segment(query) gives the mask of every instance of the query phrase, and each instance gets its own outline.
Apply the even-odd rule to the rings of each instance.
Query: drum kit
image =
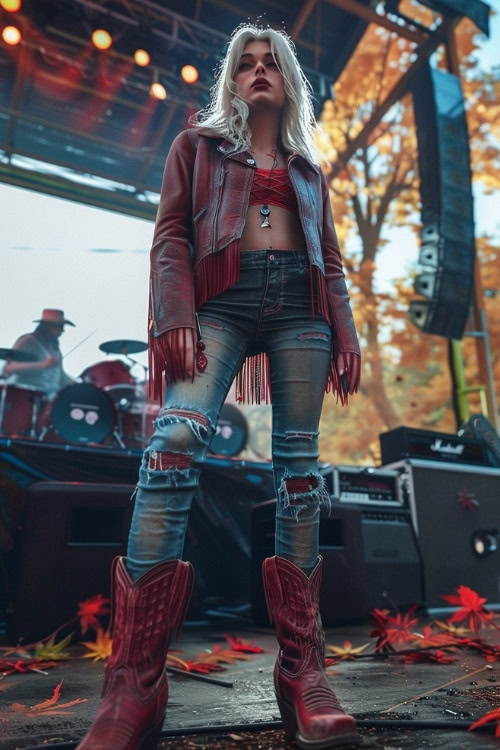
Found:
[[[98,348],[108,355],[122,355],[132,363],[132,366],[120,359],[108,359],[89,366],[80,375],[81,382],[69,385],[60,390],[54,398],[49,401],[44,392],[31,387],[0,382],[0,434],[12,437],[28,437],[39,441],[117,446],[121,449],[144,450],[153,432],[153,422],[157,415],[160,407],[148,398],[147,381],[135,378],[130,371],[135,363],[143,367],[145,376],[148,369],[136,361],[130,355],[145,351],[148,345],[140,341],[123,339],[104,342]],[[34,361],[32,356],[20,350],[0,348],[0,359],[15,361]]]

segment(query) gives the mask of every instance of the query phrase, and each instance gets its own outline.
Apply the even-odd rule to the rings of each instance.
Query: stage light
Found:
[[[496,530],[494,531],[479,531],[474,534],[471,541],[474,552],[479,557],[484,558],[497,551],[498,547],[497,534]]]
[[[21,32],[17,27],[11,25],[9,26],[5,26],[2,30],[2,38],[9,46],[14,46],[20,43],[22,37]]]
[[[150,64],[151,59],[149,54],[146,50],[142,49],[137,49],[134,54],[134,60],[136,64],[142,67],[145,67]]]
[[[181,72],[181,76],[184,82],[189,84],[193,84],[197,82],[199,78],[199,72],[197,68],[192,65],[187,64],[182,67]]]
[[[10,12],[18,12],[21,7],[21,0],[0,0],[0,5],[5,11]]]
[[[101,29],[97,29],[93,31],[91,39],[95,47],[101,50],[106,50],[110,48],[112,44],[112,38],[108,31]]]
[[[155,81],[150,88],[150,94],[154,97],[158,99],[166,99],[167,95],[167,92],[163,85]]]

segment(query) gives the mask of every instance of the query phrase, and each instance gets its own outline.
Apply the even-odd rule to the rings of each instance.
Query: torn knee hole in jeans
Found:
[[[155,427],[163,428],[169,424],[183,423],[188,425],[199,440],[203,440],[207,433],[210,431],[214,432],[214,429],[210,423],[208,417],[202,413],[191,410],[176,408],[161,408],[154,423]]]
[[[298,520],[298,515],[300,511],[308,508],[313,510],[319,506],[325,505],[331,511],[331,501],[329,493],[324,477],[318,473],[311,473],[307,475],[293,475],[286,469],[279,488],[278,500],[282,510],[289,509],[289,513]]]
[[[186,469],[192,466],[193,462],[193,457],[190,455],[171,452],[151,450],[148,455],[148,470],[155,471],[163,471],[171,469]]]
[[[298,339],[300,340],[312,338],[313,339],[328,340],[328,336],[326,333],[315,331],[305,332],[298,334]]]

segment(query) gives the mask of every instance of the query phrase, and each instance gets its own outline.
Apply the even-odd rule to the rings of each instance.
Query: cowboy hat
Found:
[[[54,309],[43,309],[42,314],[42,318],[32,321],[38,323],[42,322],[45,323],[61,325],[67,324],[75,327],[75,324],[64,317],[64,313],[62,310]]]

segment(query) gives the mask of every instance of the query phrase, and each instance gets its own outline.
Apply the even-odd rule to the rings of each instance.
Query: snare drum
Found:
[[[36,437],[36,425],[42,402],[45,397],[45,393],[30,386],[23,386],[3,383],[0,387],[0,432],[9,436]]]
[[[87,383],[69,385],[62,389],[51,404],[50,415],[45,421],[45,431],[40,439],[54,440],[52,436],[55,432],[55,440],[60,443],[61,439],[71,443],[102,443],[111,435],[116,423],[116,411],[112,400],[108,394],[94,385]]]

